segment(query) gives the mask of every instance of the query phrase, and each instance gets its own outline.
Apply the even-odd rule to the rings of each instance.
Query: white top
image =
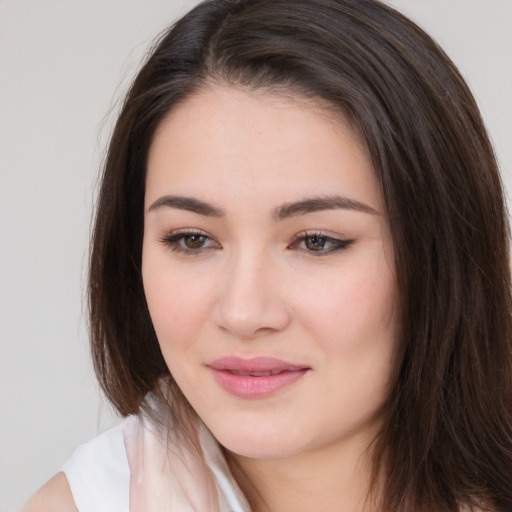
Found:
[[[73,455],[63,466],[62,470],[66,475],[76,504],[80,512],[127,512],[129,508],[129,493],[130,473],[123,435],[124,422],[77,448]]]
[[[145,420],[133,416],[126,419],[119,425],[109,430],[78,448],[62,468],[68,480],[77,507],[80,512],[170,512],[251,512],[248,504],[232,476],[218,444],[202,424],[196,432],[202,454],[202,459],[183,449],[161,439],[156,430],[148,427]],[[165,445],[168,450],[160,449]]]

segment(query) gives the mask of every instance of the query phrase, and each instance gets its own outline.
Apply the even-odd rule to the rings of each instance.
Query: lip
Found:
[[[301,379],[311,368],[286,362],[281,360],[269,357],[258,357],[247,359],[234,356],[229,356],[218,359],[207,365],[219,386],[227,392],[235,396],[245,398],[256,398],[269,396],[281,389]]]

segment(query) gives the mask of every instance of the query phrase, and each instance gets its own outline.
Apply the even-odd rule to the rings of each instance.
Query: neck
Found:
[[[377,509],[369,496],[371,476],[371,452],[367,444],[347,443],[326,446],[319,450],[306,451],[288,458],[276,459],[251,459],[228,452],[226,456],[234,477],[247,498],[253,512],[309,512],[313,510],[336,510],[344,512],[370,512]]]

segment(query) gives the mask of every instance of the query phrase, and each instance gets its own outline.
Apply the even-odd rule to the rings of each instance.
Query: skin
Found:
[[[362,143],[346,123],[327,114],[317,103],[273,94],[212,85],[179,105],[158,128],[149,154],[146,186],[142,273],[149,310],[166,363],[186,398],[224,448],[229,464],[254,511],[330,510],[361,511],[368,488],[368,449],[379,428],[379,411],[387,396],[396,335],[395,297],[396,293],[392,247],[381,195]],[[268,356],[309,368],[300,379],[264,397],[242,398],[228,393],[216,381],[209,365],[218,358],[234,355],[243,358]],[[311,202],[290,208],[290,204],[337,196],[315,212]]]
[[[45,484],[30,500],[23,508],[21,512],[45,512],[49,511],[58,512],[78,512],[66,477],[64,473],[60,472]]]

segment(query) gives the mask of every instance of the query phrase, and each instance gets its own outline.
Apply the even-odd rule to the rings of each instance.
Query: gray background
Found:
[[[0,501],[0,510],[15,509],[54,473],[78,445],[118,421],[101,398],[93,376],[88,354],[84,299],[88,235],[97,174],[117,104],[153,37],[176,17],[195,4],[195,0],[44,0],[0,0]],[[475,93],[494,142],[508,190],[512,187],[512,0],[395,0],[388,2],[412,17],[438,40],[459,67]]]

